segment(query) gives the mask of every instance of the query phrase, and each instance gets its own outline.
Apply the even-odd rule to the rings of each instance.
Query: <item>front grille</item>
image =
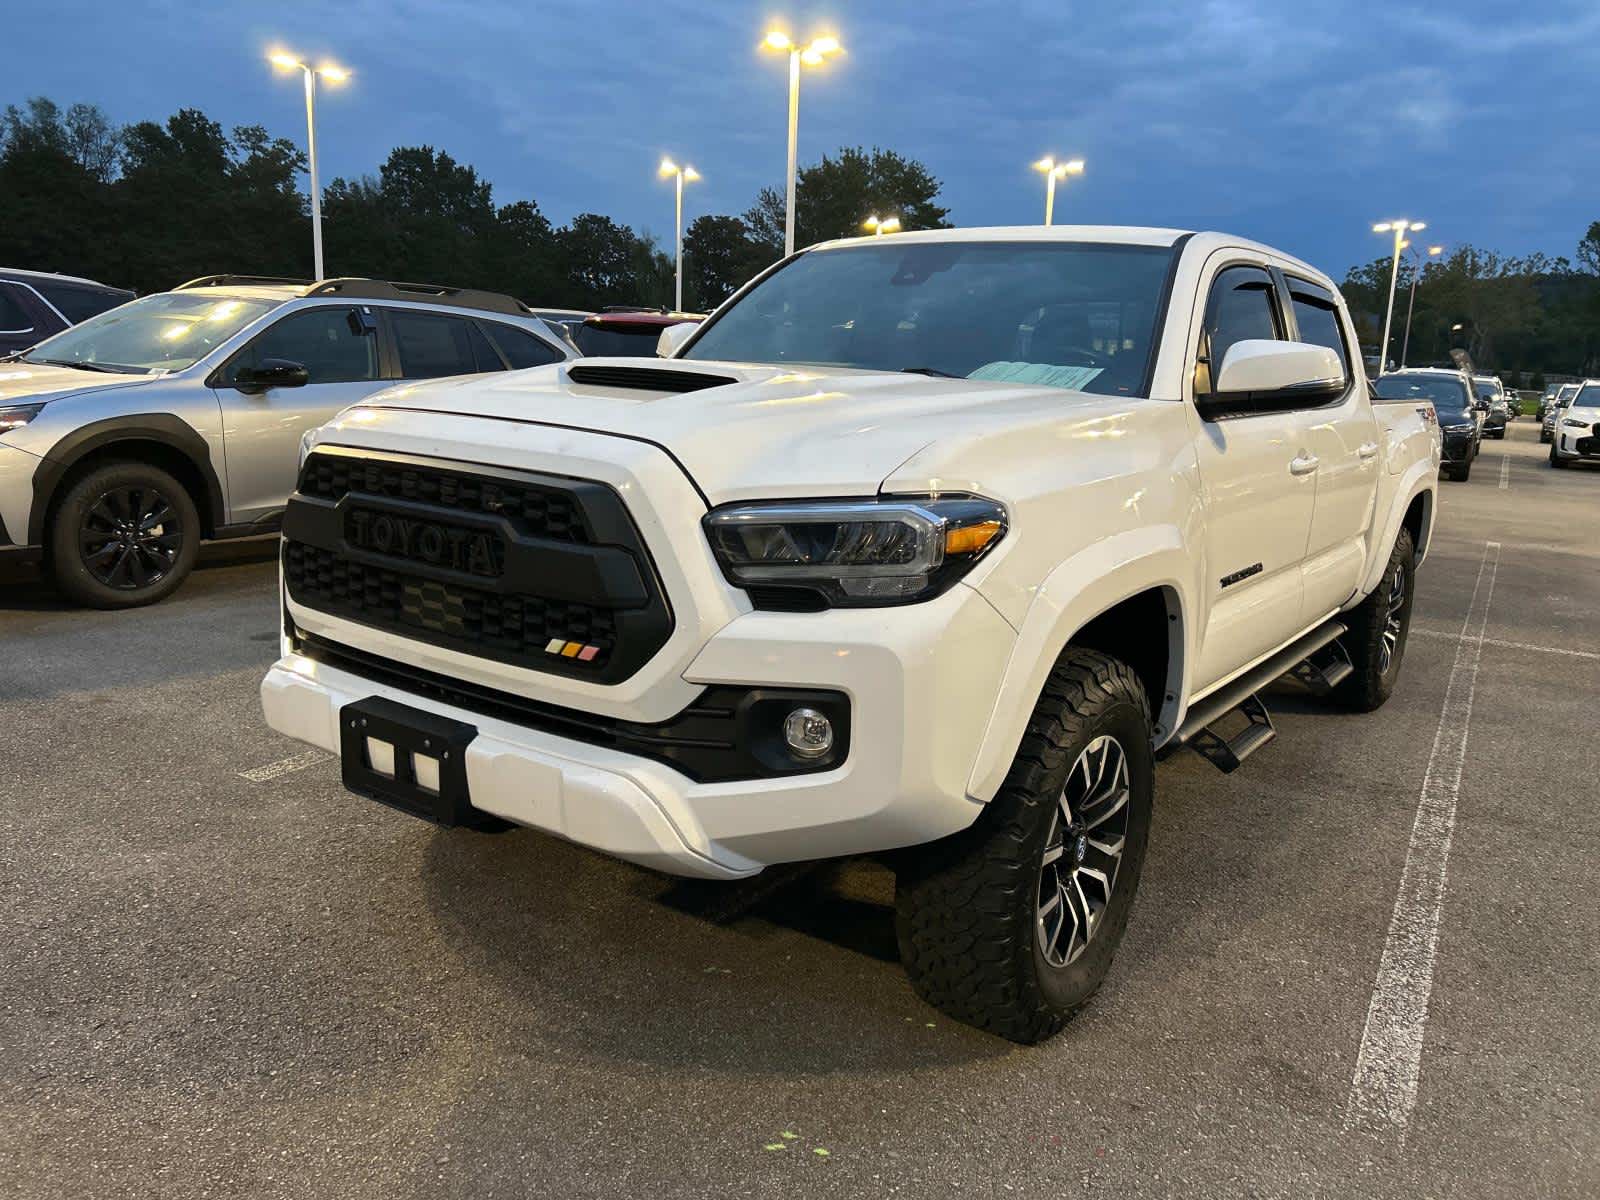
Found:
[[[284,549],[285,582],[296,601],[325,612],[388,628],[404,628],[471,642],[489,656],[506,659],[549,657],[547,648],[552,641],[598,647],[588,661],[601,669],[610,659],[616,643],[616,627],[611,612],[595,607],[528,596],[502,596],[468,587],[406,577],[398,572],[342,559],[337,553],[291,541]]]
[[[579,543],[589,542],[588,533],[570,495],[540,486],[455,473],[447,470],[375,460],[321,454],[310,457],[300,477],[300,494],[337,502],[353,491],[383,498],[419,502],[461,512],[504,515],[521,534]]]
[[[309,456],[284,516],[283,573],[288,596],[299,606],[442,647],[535,670],[610,684],[630,677],[664,645],[673,628],[672,614],[648,554],[618,492],[598,482],[450,467],[423,460],[324,448]]]

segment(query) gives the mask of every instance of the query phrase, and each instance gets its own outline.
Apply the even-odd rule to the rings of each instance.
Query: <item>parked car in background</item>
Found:
[[[338,754],[348,789],[443,825],[525,824],[676,875],[737,880],[779,863],[894,851],[898,942],[916,991],[953,1017],[1023,1043],[1049,1037],[1093,996],[1112,965],[1144,865],[1159,755],[1189,745],[1228,771],[1274,736],[1258,692],[1291,669],[1334,705],[1369,712],[1386,702],[1400,675],[1416,583],[1433,527],[1439,455],[1431,405],[1371,403],[1349,315],[1332,279],[1277,250],[1224,235],[1117,226],[931,230],[814,246],[784,261],[698,327],[667,328],[664,359],[592,358],[510,376],[397,389],[349,411],[308,438],[299,486],[284,517],[282,652],[260,687],[268,724]],[[402,541],[351,545],[348,529],[404,519],[475,548],[471,575]],[[394,582],[388,590],[347,586],[375,570]]]
[[[1560,385],[1548,406],[1542,418],[1540,439],[1541,443],[1552,443],[1561,411],[1576,395],[1581,385],[1576,382]]]
[[[1432,404],[1442,435],[1442,471],[1451,480],[1465,481],[1469,478],[1472,463],[1480,451],[1485,418],[1475,397],[1474,382],[1461,371],[1439,368],[1409,368],[1381,376],[1374,385],[1376,396],[1383,401],[1425,401]]]
[[[135,298],[135,292],[83,278],[10,268],[0,268],[0,356],[25,349],[71,326]]]
[[[1535,416],[1542,421],[1557,393],[1560,385],[1549,385],[1538,399]]]
[[[159,600],[178,586],[194,562],[199,540],[275,532],[294,482],[301,436],[343,408],[397,382],[532,367],[577,357],[516,299],[493,293],[364,279],[333,279],[314,284],[219,274],[130,302],[47,339],[0,370],[0,556],[42,560],[63,592],[87,605],[115,609]]]
[[[1600,461],[1600,379],[1585,379],[1571,399],[1560,411],[1553,433],[1549,460],[1552,467],[1563,468],[1579,460]]]
[[[672,326],[703,321],[704,315],[655,310],[609,309],[591,315],[578,322],[567,322],[574,343],[583,356],[610,356],[655,357],[661,332]]]
[[[1503,439],[1509,419],[1508,403],[1501,380],[1496,376],[1474,375],[1472,379],[1477,401],[1483,405],[1483,425],[1482,432],[1484,436]]]

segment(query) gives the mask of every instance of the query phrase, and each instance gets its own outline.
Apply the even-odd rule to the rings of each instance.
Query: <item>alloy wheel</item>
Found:
[[[177,510],[156,488],[139,484],[126,484],[109,489],[87,507],[79,527],[79,551],[85,567],[99,583],[122,590],[139,590],[158,584],[173,568],[185,536]]]
[[[1379,651],[1379,673],[1386,675],[1392,666],[1403,630],[1402,625],[1403,614],[1406,598],[1406,583],[1404,563],[1397,563],[1389,576],[1385,607],[1385,623]]]
[[[1061,968],[1073,962],[1084,952],[1101,927],[1113,895],[1127,837],[1131,789],[1126,755],[1118,739],[1104,734],[1089,743],[1075,761],[1057,801],[1044,847],[1036,910],[1036,933],[1040,949],[1048,963]]]

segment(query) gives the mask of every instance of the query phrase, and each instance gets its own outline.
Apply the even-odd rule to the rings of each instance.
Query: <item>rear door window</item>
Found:
[[[487,338],[472,321],[454,316],[390,308],[388,316],[397,351],[401,379],[426,379],[504,370],[504,364]]]
[[[1351,378],[1350,356],[1339,319],[1337,301],[1331,292],[1319,285],[1289,275],[1288,280],[1291,304],[1300,341],[1328,347],[1339,356],[1345,379]]]

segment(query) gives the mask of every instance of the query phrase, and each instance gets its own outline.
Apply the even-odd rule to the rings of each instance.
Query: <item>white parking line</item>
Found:
[[[1345,1126],[1375,1132],[1398,1132],[1403,1140],[1415,1104],[1449,856],[1483,637],[1497,570],[1500,543],[1487,542],[1447,684],[1443,708],[1425,774],[1401,880],[1375,982],[1348,1101]]]
[[[320,749],[314,749],[249,770],[237,772],[239,776],[253,783],[264,783],[294,772],[331,760],[334,756]]]
[[[1499,639],[1481,638],[1481,645],[1498,648],[1552,654],[1582,659],[1600,661],[1600,652],[1574,650],[1569,648],[1549,646]],[[1409,632],[1413,637],[1417,635],[1459,641],[1463,635],[1459,633],[1413,627]]]
[[[1508,490],[1508,478],[1510,459],[1508,454],[1502,454],[1501,459],[1501,467],[1499,477],[1498,486],[1499,490]]]

